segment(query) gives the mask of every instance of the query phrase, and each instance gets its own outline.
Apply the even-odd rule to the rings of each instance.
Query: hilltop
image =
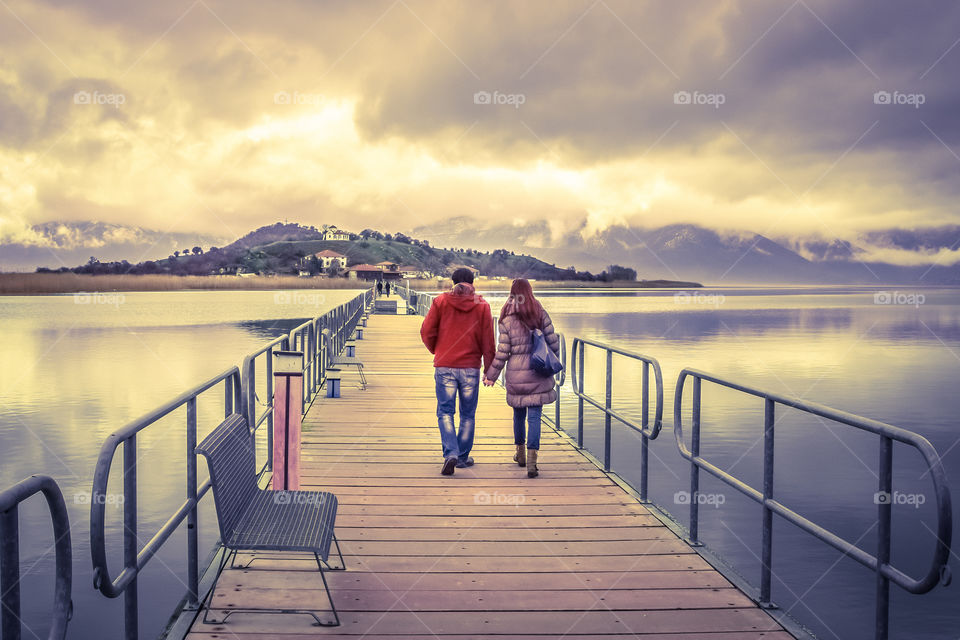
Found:
[[[54,270],[41,267],[38,272],[69,272],[94,275],[117,274],[162,274],[188,276],[246,274],[277,275],[297,275],[306,272],[314,275],[320,271],[310,257],[326,249],[346,256],[347,265],[387,262],[416,268],[419,272],[436,276],[445,276],[458,266],[472,267],[487,277],[526,277],[539,280],[570,281],[635,281],[638,274],[633,269],[612,265],[598,274],[578,270],[574,267],[561,268],[532,256],[502,249],[483,251],[466,248],[439,248],[401,233],[385,234],[369,228],[357,234],[338,230],[334,227],[320,229],[295,223],[277,223],[259,228],[222,247],[203,248],[195,245],[190,251],[176,251],[167,258],[131,263],[126,260],[103,262],[92,256],[85,265]],[[344,275],[346,270],[333,268],[327,275]],[[687,287],[695,283],[677,283]],[[657,283],[664,287],[670,283]]]

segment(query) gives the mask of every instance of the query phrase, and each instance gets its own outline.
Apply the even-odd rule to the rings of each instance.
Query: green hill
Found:
[[[636,280],[636,271],[615,265],[598,275],[572,268],[561,268],[533,257],[502,250],[483,252],[475,250],[439,248],[401,233],[385,234],[368,228],[358,234],[349,233],[350,240],[324,241],[322,231],[294,223],[277,223],[256,229],[223,248],[212,247],[205,251],[196,246],[191,253],[176,253],[165,259],[131,264],[125,261],[102,263],[92,257],[87,264],[61,271],[95,274],[154,274],[193,275],[252,273],[294,275],[310,263],[306,258],[326,249],[347,255],[347,265],[372,264],[387,261],[439,276],[446,276],[459,265],[476,268],[483,276],[512,278],[525,277],[541,280],[594,281]]]

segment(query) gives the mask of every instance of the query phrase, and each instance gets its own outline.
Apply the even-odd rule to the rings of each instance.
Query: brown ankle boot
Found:
[[[538,450],[534,449],[527,449],[527,474],[530,479],[538,476],[538,469],[537,464]]]
[[[526,461],[525,444],[516,444],[516,453],[513,459],[518,463],[518,466],[522,467],[526,467]]]

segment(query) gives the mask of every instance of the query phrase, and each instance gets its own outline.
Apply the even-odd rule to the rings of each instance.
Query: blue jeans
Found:
[[[525,443],[525,431],[527,432],[526,444],[528,449],[539,450],[540,446],[541,421],[542,413],[542,406],[531,406],[524,408],[514,408],[514,426],[515,444],[520,445]],[[528,428],[525,430],[525,418],[528,423]]]
[[[465,462],[473,446],[476,408],[478,404],[478,390],[480,382],[480,369],[437,367],[435,371],[438,422],[444,458],[456,457]],[[460,403],[459,432],[454,429],[454,415],[456,411],[456,402],[458,395]]]

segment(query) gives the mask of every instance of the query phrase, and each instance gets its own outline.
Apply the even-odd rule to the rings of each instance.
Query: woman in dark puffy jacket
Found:
[[[530,283],[522,278],[513,281],[509,298],[502,308],[499,319],[499,340],[497,352],[492,363],[485,373],[484,385],[493,385],[506,365],[505,380],[508,405],[514,408],[514,427],[516,450],[514,460],[522,467],[526,466],[528,477],[536,477],[538,473],[537,460],[539,447],[542,406],[555,401],[557,396],[553,377],[540,375],[531,367],[532,330],[540,328],[550,349],[559,356],[559,338],[556,334],[550,316],[534,296]]]

